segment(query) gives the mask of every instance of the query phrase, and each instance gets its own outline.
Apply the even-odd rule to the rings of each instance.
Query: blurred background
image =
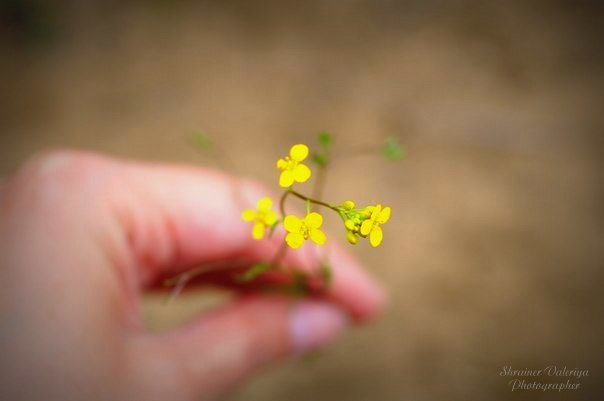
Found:
[[[393,218],[385,227],[385,241],[376,251],[364,243],[352,249],[391,293],[390,309],[378,322],[351,332],[328,350],[289,362],[244,386],[230,397],[231,401],[504,400],[598,399],[602,394],[604,315],[601,287],[604,282],[603,160],[604,96],[604,8],[599,1],[506,2],[502,1],[202,1],[69,1],[1,0],[0,13],[0,174],[9,175],[31,154],[48,147],[73,147],[152,161],[213,164],[189,143],[192,133],[201,129],[225,148],[232,161],[225,168],[272,184],[276,182],[275,160],[297,142],[313,143],[319,131],[328,130],[335,136],[335,152],[378,144],[391,134],[399,137],[408,158],[393,164],[372,156],[337,160],[327,179],[326,199],[338,202],[353,196],[361,205],[379,201],[393,207]],[[551,364],[590,370],[578,391],[510,391],[507,378],[498,376],[503,366],[540,369]],[[159,298],[146,300],[148,325],[158,329],[177,324],[216,302],[216,295],[186,295],[166,307]]]

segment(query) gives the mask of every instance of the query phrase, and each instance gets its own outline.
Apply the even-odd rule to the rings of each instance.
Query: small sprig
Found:
[[[360,238],[368,239],[372,247],[378,247],[382,242],[384,237],[382,226],[388,222],[391,216],[391,208],[383,206],[379,203],[359,208],[350,199],[337,205],[323,200],[326,172],[331,163],[334,142],[332,135],[327,132],[320,132],[318,139],[318,148],[312,153],[306,144],[296,144],[291,147],[287,156],[277,159],[276,166],[280,172],[278,182],[283,191],[279,200],[277,210],[273,210],[273,200],[266,196],[257,200],[255,209],[250,208],[243,211],[241,215],[243,220],[252,224],[251,235],[253,239],[260,240],[271,237],[281,225],[285,234],[281,245],[269,260],[246,265],[247,269],[235,275],[234,280],[241,284],[247,284],[259,278],[271,270],[278,270],[290,278],[282,283],[280,290],[291,295],[300,296],[312,291],[319,291],[327,289],[334,277],[326,253],[322,254],[320,265],[314,274],[283,266],[283,261],[288,249],[299,249],[308,241],[320,246],[326,244],[328,238],[321,228],[325,218],[318,210],[322,208],[335,213],[341,218],[347,241],[354,245],[358,243]],[[343,154],[364,154],[368,151],[375,155],[377,149],[379,154],[387,160],[394,161],[403,159],[405,155],[396,138],[391,136],[379,147],[364,147],[360,152],[348,151]],[[213,271],[227,269],[222,266],[204,266],[182,274],[167,281],[168,285],[175,285],[173,296],[177,294],[191,278],[207,271]],[[312,196],[308,196],[294,188],[294,184],[305,184],[313,175],[311,168],[304,163],[309,155],[316,168],[315,183]],[[286,212],[287,201],[294,198],[304,201],[306,208],[306,214],[300,217]],[[198,147],[205,150],[216,149],[215,143],[203,133],[196,132],[194,138]]]
[[[247,210],[244,214],[244,220],[254,222],[253,234],[255,238],[262,238],[266,226],[272,226],[272,231],[281,223],[286,233],[284,237],[285,244],[290,248],[298,249],[308,240],[320,246],[327,242],[327,237],[321,229],[324,217],[318,211],[312,211],[311,206],[323,207],[338,214],[342,220],[347,239],[350,244],[357,244],[360,238],[368,238],[371,246],[378,247],[382,242],[384,237],[382,227],[391,217],[391,207],[383,207],[380,203],[361,208],[357,208],[354,202],[349,200],[344,202],[340,205],[333,205],[315,196],[309,197],[294,189],[294,183],[303,183],[310,179],[312,172],[309,167],[302,163],[309,155],[309,148],[304,144],[295,144],[290,148],[289,155],[279,159],[276,164],[277,168],[281,171],[279,178],[279,185],[285,189],[279,201],[281,217],[272,216],[266,221],[266,214],[272,204],[266,197],[261,199],[258,204],[258,212]],[[319,150],[313,153],[312,159],[319,170],[319,175],[323,173],[329,162],[329,157],[333,141],[330,134],[323,132],[319,136]],[[306,203],[307,215],[300,217],[286,213],[285,208],[289,195],[298,198]],[[402,150],[395,139],[389,139],[381,150],[382,155],[391,160],[402,158]],[[287,248],[281,247],[273,262],[273,268],[278,268]],[[331,272],[325,272],[327,264],[321,266],[321,276],[331,278]],[[261,270],[256,266],[252,267],[254,272],[268,270],[267,266],[263,265]]]

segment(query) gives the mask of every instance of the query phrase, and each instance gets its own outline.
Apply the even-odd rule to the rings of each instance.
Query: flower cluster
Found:
[[[365,238],[369,237],[370,243],[373,247],[379,246],[383,239],[383,232],[380,226],[388,221],[390,217],[391,211],[391,207],[384,207],[380,204],[373,206],[368,206],[362,209],[356,209],[353,201],[345,201],[338,211],[344,222],[344,225],[347,231],[346,237],[350,244],[356,244],[359,237]]]
[[[284,257],[288,249],[299,249],[307,240],[321,246],[327,242],[327,236],[322,230],[324,219],[320,209],[334,212],[340,216],[348,243],[357,244],[360,238],[367,239],[373,248],[379,246],[383,239],[382,225],[388,222],[392,210],[379,204],[358,208],[353,201],[346,201],[341,204],[330,204],[322,199],[323,185],[326,171],[331,164],[332,136],[327,132],[321,132],[318,137],[318,147],[311,152],[305,144],[296,144],[291,147],[288,155],[281,158],[275,163],[279,173],[279,186],[283,188],[277,210],[273,210],[273,200],[266,196],[258,200],[255,208],[244,210],[241,215],[242,219],[252,225],[251,234],[254,240],[261,240],[267,236],[271,238],[277,228],[281,225],[285,233],[283,242],[269,261],[259,261],[250,265],[244,272],[235,271],[232,277],[237,283],[244,284],[252,281],[272,269],[278,270],[280,275],[278,280],[262,283],[262,289],[269,291],[273,289],[282,294],[297,296],[325,291],[332,284],[333,274],[327,258],[319,258],[319,266],[311,271],[283,266]],[[390,137],[380,146],[366,146],[360,151],[377,155],[390,162],[404,159],[405,153],[395,137]],[[222,268],[212,263],[212,267],[203,266],[166,280],[166,285],[173,285],[172,299],[178,295],[188,281],[199,275]],[[294,197],[306,202],[306,213],[301,216],[286,213],[286,202]],[[214,141],[202,132],[195,132],[194,141],[201,149],[210,150],[215,147]],[[313,198],[295,190],[293,185],[307,182],[313,176],[314,180]],[[307,164],[310,160],[316,169],[312,172]],[[342,152],[343,157],[358,152]],[[225,268],[233,268],[230,262]]]
[[[311,205],[318,207],[324,207],[337,213],[343,221],[347,239],[350,244],[357,244],[359,238],[368,238],[370,243],[374,247],[379,246],[383,239],[383,232],[381,226],[389,220],[391,212],[390,207],[384,207],[380,204],[365,207],[360,209],[355,207],[355,202],[347,201],[340,205],[332,205],[321,200],[308,197],[298,192],[293,189],[294,183],[303,183],[309,180],[312,174],[311,170],[304,162],[309,155],[309,148],[303,144],[297,144],[291,147],[289,155],[277,160],[276,167],[280,170],[279,185],[286,189],[280,201],[281,213],[281,219],[279,219],[276,211],[271,210],[273,201],[265,196],[258,201],[256,210],[248,209],[241,214],[244,221],[253,222],[252,233],[253,238],[259,240],[264,238],[267,228],[272,231],[280,222],[286,232],[284,240],[287,245],[293,249],[301,247],[305,241],[310,240],[318,245],[326,244],[327,238],[321,228],[323,221],[323,216],[316,211],[311,211]],[[301,217],[285,213],[284,204],[288,194],[306,201],[307,207],[307,212],[305,216]],[[318,161],[319,168],[324,168],[326,164],[326,154],[315,154],[313,160]]]

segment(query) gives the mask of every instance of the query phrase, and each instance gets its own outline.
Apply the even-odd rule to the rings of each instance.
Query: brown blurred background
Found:
[[[152,161],[207,163],[187,140],[194,130],[203,130],[225,146],[234,161],[229,168],[272,184],[277,181],[273,163],[294,142],[313,143],[318,132],[325,129],[336,135],[336,149],[379,142],[388,135],[398,135],[409,156],[404,162],[394,164],[368,157],[338,161],[328,179],[327,199],[339,201],[352,197],[363,203],[381,201],[395,210],[382,246],[375,251],[363,243],[353,250],[391,292],[391,307],[381,321],[348,334],[332,348],[267,372],[232,395],[232,401],[503,400],[597,399],[602,396],[604,247],[603,202],[604,10],[600,2],[386,1],[225,2],[128,1],[44,2],[31,0],[2,0],[0,28],[0,174],[9,174],[32,153],[47,147],[83,148]],[[551,364],[590,370],[578,391],[510,392],[506,379],[497,375],[503,366],[542,368]],[[166,307],[158,298],[147,301],[147,317],[151,327],[164,328],[191,316],[213,302],[214,296],[189,295]]]

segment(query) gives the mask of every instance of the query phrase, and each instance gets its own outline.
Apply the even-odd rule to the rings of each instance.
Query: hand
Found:
[[[271,241],[253,241],[247,225],[240,218],[241,206],[233,197],[233,185],[237,185],[247,207],[266,194],[258,185],[208,170],[185,167],[147,165],[76,152],[48,152],[27,163],[0,191],[0,250],[2,255],[0,305],[0,400],[213,400],[265,365],[286,355],[311,349],[330,341],[349,321],[362,321],[381,311],[384,295],[351,258],[332,244],[329,255],[335,279],[326,296],[313,300],[297,300],[260,295],[240,297],[226,306],[198,318],[186,326],[161,335],[144,331],[139,311],[139,292],[155,287],[163,279],[205,262],[241,259],[266,260],[279,246],[283,236],[277,233]],[[316,261],[300,252],[288,252],[288,263],[305,269],[316,265]]]

